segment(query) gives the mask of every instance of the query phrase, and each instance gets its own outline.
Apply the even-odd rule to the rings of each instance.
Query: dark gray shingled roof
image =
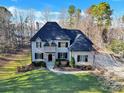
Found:
[[[55,22],[48,22],[34,35],[31,39],[31,41],[35,41],[38,37],[43,41],[56,40],[60,39],[61,41],[61,39],[64,40],[69,40],[71,39],[67,36],[69,35],[65,35],[67,34],[63,31],[62,32],[62,28]]]
[[[70,45],[69,50],[74,51],[89,51],[94,50],[92,46],[93,44],[91,40],[84,34],[79,30],[69,29],[64,29],[59,26],[56,22],[48,22],[34,35],[31,39],[31,41],[35,41],[38,37],[43,41],[54,40],[62,39],[63,40],[70,40],[71,42],[71,47]]]
[[[75,39],[74,41],[69,48],[70,51],[89,51],[93,50],[92,45],[89,41],[88,43],[88,41],[82,34],[78,34]]]
[[[82,32],[80,30],[74,29],[63,29],[63,30],[71,39],[71,43],[73,43],[78,34],[80,34],[91,44],[93,44],[91,40]]]

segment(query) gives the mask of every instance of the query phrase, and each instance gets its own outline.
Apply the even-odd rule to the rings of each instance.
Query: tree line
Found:
[[[105,2],[103,2],[96,4],[92,5],[84,11],[83,11],[78,7],[73,6],[75,5],[71,5],[67,8],[69,9],[61,9],[60,13],[58,17],[58,21],[61,26],[65,28],[74,29],[78,29],[82,31],[92,40],[94,44],[101,48],[108,48],[113,49],[112,45],[114,41],[115,46],[116,45],[115,42],[116,40],[120,44],[123,44],[124,38],[124,27],[121,27],[119,26],[115,28],[112,28],[112,21],[114,20],[112,17],[114,10],[112,10],[110,5],[109,4]],[[23,11],[19,11],[15,10],[13,15],[7,8],[3,7],[0,7],[0,52],[6,52],[15,51],[21,48],[23,48],[30,45],[30,39],[33,35],[35,33],[40,29],[40,20],[36,22],[34,11],[31,9],[27,10],[27,11],[26,15]],[[43,17],[42,22],[45,23],[48,21],[51,21],[50,12],[51,14],[51,9],[49,8],[45,8],[41,16]],[[122,48],[118,48],[118,51],[120,51],[124,50],[124,47],[121,45],[119,46]],[[115,20],[120,22],[120,19],[122,20],[122,23],[124,23],[124,17],[118,19]]]
[[[113,18],[112,15],[114,11],[115,10],[112,10],[110,5],[109,4],[105,2],[103,2],[96,4],[92,5],[84,11],[83,11],[85,15],[82,15],[82,13],[80,8],[76,8],[74,5],[70,5],[67,11],[68,12],[61,12],[63,13],[67,13],[65,14],[69,16],[67,17],[63,17],[64,20],[60,20],[60,24],[64,27],[74,29],[79,29],[85,33],[93,42],[96,46],[102,49],[106,49],[114,52],[115,53],[124,55],[124,25],[122,26],[120,26],[120,23],[124,24],[124,16],[121,17],[116,19]],[[119,26],[116,27],[113,27],[113,20],[117,20],[116,21],[115,23]],[[62,14],[61,14],[62,16],[64,15]]]

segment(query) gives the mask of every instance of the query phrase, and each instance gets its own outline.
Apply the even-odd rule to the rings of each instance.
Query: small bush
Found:
[[[43,61],[35,61],[37,62],[33,62],[33,65],[36,67],[46,67],[46,63]]]
[[[70,66],[74,68],[75,66],[75,61],[74,57],[71,57]]]
[[[56,67],[64,67],[69,66],[69,61],[66,59],[56,59],[55,64]]]
[[[78,68],[82,70],[94,70],[94,68],[90,65],[79,65],[81,66],[77,65],[76,68]]]
[[[61,63],[60,61],[55,61],[55,65],[56,67],[60,67]]]
[[[65,59],[57,59],[55,60],[60,62],[61,61],[68,61]]]
[[[44,67],[46,67],[46,63],[45,62],[41,62],[41,66]]]
[[[120,54],[118,53],[124,52],[124,41],[120,40],[119,40],[114,39],[114,41],[113,39],[107,47],[107,48],[111,50],[115,53]]]
[[[46,67],[46,63],[42,61],[38,61],[40,62],[33,62],[29,65],[17,67],[17,72],[25,72],[33,70],[37,68],[38,66],[38,68],[41,67]]]
[[[30,71],[36,68],[33,66],[35,65],[31,64],[29,65],[17,67],[17,72],[25,72]]]

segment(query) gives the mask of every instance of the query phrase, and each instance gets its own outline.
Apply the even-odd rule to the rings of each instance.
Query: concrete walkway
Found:
[[[46,63],[48,70],[52,71],[55,63],[53,62],[46,62]]]
[[[55,63],[53,62],[46,62],[47,67],[49,71],[59,74],[72,74],[83,73],[87,73],[92,71],[61,71],[54,69],[53,68]]]

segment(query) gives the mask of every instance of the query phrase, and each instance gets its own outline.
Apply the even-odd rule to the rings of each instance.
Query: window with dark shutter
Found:
[[[38,48],[38,42],[36,42],[36,48]]]
[[[59,41],[58,43],[58,47],[61,47],[61,43]]]
[[[67,58],[67,53],[65,53],[65,58]]]
[[[44,54],[42,52],[42,60],[44,58]]]
[[[81,61],[80,60],[80,55],[78,55],[77,58],[77,62]]]
[[[58,60],[60,57],[60,53],[58,53]]]
[[[40,42],[36,42],[36,48],[41,48],[42,47],[42,43]]]
[[[43,53],[40,53],[39,55],[39,59],[43,59]]]
[[[85,58],[85,62],[88,62],[88,55],[86,55]]]
[[[40,42],[39,41],[40,45],[40,49],[42,47],[42,43]]]
[[[88,62],[88,55],[78,55],[77,58],[77,62]]]
[[[58,58],[61,59],[67,59],[68,58],[68,54],[64,52],[63,54],[63,52],[59,52],[58,54]]]
[[[38,56],[36,52],[35,55],[35,59],[38,59]]]
[[[68,47],[68,42],[66,42],[66,47]]]

